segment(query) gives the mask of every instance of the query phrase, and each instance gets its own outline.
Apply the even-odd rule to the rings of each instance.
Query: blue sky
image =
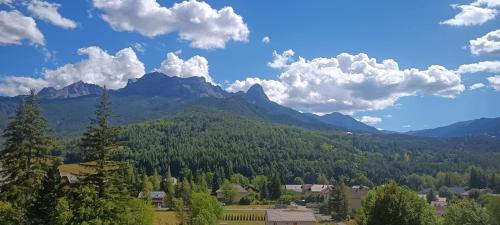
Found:
[[[158,30],[167,20],[155,20],[159,14],[136,24],[127,24],[138,20],[131,15],[119,13],[130,9],[112,9],[106,5],[99,5],[99,0],[73,1],[48,1],[63,18],[46,16],[29,6],[44,3],[40,0],[32,2],[3,0],[0,10],[6,13],[0,19],[0,28],[6,24],[15,23],[13,11],[18,11],[20,16],[32,18],[43,37],[43,42],[33,36],[13,38],[0,34],[0,95],[13,95],[31,88],[39,88],[49,85],[62,85],[79,78],[75,74],[95,73],[92,77],[81,78],[87,82],[118,86],[122,83],[95,78],[102,73],[123,73],[122,79],[140,75],[136,73],[156,70],[173,72],[169,75],[190,76],[202,74],[228,90],[244,90],[254,83],[261,83],[273,100],[298,110],[322,113],[342,111],[382,129],[400,131],[430,128],[470,119],[500,116],[500,78],[494,79],[500,72],[498,64],[500,31],[494,34],[498,39],[489,39],[488,45],[476,45],[477,54],[472,52],[470,40],[486,40],[486,35],[500,29],[500,3],[494,0],[464,1],[297,1],[206,1],[206,6],[220,15],[223,7],[231,7],[234,12],[223,21],[205,21],[203,16],[198,17],[180,10],[176,15],[179,21],[168,25],[169,32]],[[376,58],[376,72],[368,70],[340,73],[328,68],[320,71],[312,61],[323,57],[327,63],[337,62],[341,53],[348,53],[347,58],[364,63]],[[157,7],[173,11],[174,1],[156,0],[125,0],[137,4],[158,3]],[[286,58],[283,65],[273,67],[269,65],[290,48],[295,54]],[[488,62],[472,72],[456,72],[461,65]],[[134,68],[130,70],[115,65],[107,72],[108,64],[94,65],[100,63],[130,62]],[[399,65],[397,71],[379,67],[385,59],[391,59]],[[472,7],[467,18],[455,18],[461,11],[459,5]],[[434,64],[444,68],[435,73],[427,71]],[[471,91],[470,86],[479,82],[485,86]],[[36,80],[20,81],[12,77],[32,77]],[[384,82],[393,81],[392,72],[398,77],[396,84],[390,85]],[[117,51],[135,46],[131,51],[125,51],[120,58]],[[220,31],[204,30],[208,26],[219,26]],[[98,47],[80,54],[78,48]],[[94,51],[96,59],[87,63],[90,53]],[[265,36],[269,37],[269,43],[261,42]],[[180,37],[182,31],[190,37]],[[455,17],[454,22],[443,22]],[[240,23],[234,15],[242,17]],[[235,31],[224,33],[227,28]],[[294,83],[298,78],[303,84]],[[167,53],[172,53],[170,58],[166,59]],[[102,19],[107,14],[111,19]],[[235,86],[236,79],[242,82]],[[249,76],[260,80],[249,80]],[[355,55],[366,54],[365,58]],[[186,4],[186,11],[192,5]],[[413,72],[403,70],[414,68]],[[146,29],[147,25],[156,25]]]

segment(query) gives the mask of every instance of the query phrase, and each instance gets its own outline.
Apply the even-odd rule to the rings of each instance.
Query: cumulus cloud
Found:
[[[270,43],[270,38],[268,36],[264,36],[266,37],[263,37],[261,41],[262,41],[262,43],[266,44]]]
[[[56,3],[50,3],[45,1],[39,0],[32,0],[27,6],[28,11],[29,11],[37,18],[44,21],[48,22],[65,29],[71,29],[76,28],[77,24],[72,20],[63,17],[58,11],[58,10],[61,5]]]
[[[268,63],[268,66],[272,68],[282,68],[287,66],[291,59],[291,57],[293,57],[295,53],[292,49],[288,49],[280,54],[276,51],[273,52],[273,61]]]
[[[295,61],[290,61],[293,51],[289,50],[281,54],[274,53],[274,60],[268,65],[282,70],[278,80],[263,80],[256,78],[247,78],[246,80],[236,81],[228,87],[228,91],[244,91],[254,83],[260,83],[264,88],[270,99],[284,105],[295,108],[305,108],[316,113],[327,113],[335,111],[350,113],[358,111],[379,110],[393,105],[399,98],[419,94],[453,98],[466,89],[461,82],[460,74],[438,65],[433,65],[424,70],[414,69],[400,69],[396,61],[390,59],[384,60],[380,63],[375,59],[363,53],[355,55],[343,53],[331,58],[316,58],[309,60],[300,57]],[[272,94],[267,92],[273,90]]]
[[[492,8],[482,7],[474,5],[452,5],[453,8],[462,10],[455,17],[439,23],[454,26],[466,26],[481,25],[488,21],[489,21],[495,18],[498,12],[496,9]]]
[[[9,96],[23,95],[28,94],[31,89],[35,89],[38,90],[49,85],[49,82],[39,78],[25,77],[8,76],[0,78],[0,93]]]
[[[44,35],[40,32],[34,19],[33,18],[24,16],[23,14],[16,10],[11,11],[0,11],[0,45],[14,44],[18,45],[22,43],[22,39],[23,40],[27,39],[30,43],[40,45],[44,45],[45,43]]]
[[[484,6],[492,8],[496,7],[500,7],[500,0],[478,0],[471,4],[473,5],[480,6]]]
[[[472,85],[468,88],[471,90],[474,90],[479,89],[484,87],[486,86],[482,83],[476,83]]]
[[[243,80],[238,80],[228,86],[227,90],[231,92],[245,91],[249,89],[253,85],[257,84],[261,85],[264,91],[269,98],[274,101],[280,104],[284,104],[287,97],[286,90],[287,92],[287,87],[282,82],[274,80],[267,80],[254,77],[250,77]]]
[[[496,91],[500,91],[500,75],[495,75],[497,76],[488,77],[487,79],[491,87],[493,87]]]
[[[370,125],[374,125],[378,124],[382,122],[382,118],[378,117],[367,116],[363,116],[359,121],[366,124]]]
[[[490,54],[500,54],[500,29],[498,29],[487,34],[474,40],[470,40],[470,47],[471,53],[475,55]]]
[[[197,55],[192,57],[187,60],[180,59],[175,53],[169,52],[171,53],[167,53],[166,59],[162,62],[159,71],[169,76],[176,76],[185,78],[195,76],[203,77],[207,82],[214,83],[209,73],[209,67],[207,59],[201,56]]]
[[[134,51],[130,48],[126,48],[119,51],[113,56],[98,47],[92,46],[93,47],[82,48],[78,50],[78,54],[87,56],[88,58],[73,64],[68,64],[53,70],[45,69],[42,73],[42,77],[37,79],[29,77],[19,77],[9,76],[3,79],[0,85],[0,93],[11,96],[25,93],[28,89],[33,88],[40,90],[41,88],[50,86],[56,88],[60,88],[79,81],[105,86],[110,89],[117,89],[125,86],[128,80],[141,77],[144,73],[144,65],[137,57]]]
[[[469,64],[460,65],[457,71],[457,72],[461,74],[472,73],[487,72],[492,73],[496,72],[500,72],[500,61],[483,61],[481,62]]]
[[[236,41],[248,41],[249,31],[241,16],[235,13],[232,7],[225,7],[218,10],[214,9],[207,3],[194,0],[184,1],[180,3],[175,3],[171,8],[163,7],[155,0],[123,0],[119,1],[99,0],[93,0],[94,7],[99,9],[103,12],[102,17],[114,30],[136,32],[149,37],[166,34],[174,32],[178,32],[179,38],[190,42],[190,46],[194,48],[209,49],[224,48],[226,43],[231,40]]]

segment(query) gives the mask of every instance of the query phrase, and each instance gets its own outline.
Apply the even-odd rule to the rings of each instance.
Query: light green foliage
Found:
[[[486,207],[487,211],[491,218],[491,224],[496,225],[500,225],[500,196],[488,196],[487,198],[487,202]]]
[[[206,193],[193,193],[191,203],[191,225],[217,225],[220,218],[222,218],[223,212],[223,208],[216,198]]]
[[[20,212],[14,208],[13,207],[11,203],[3,201],[0,201],[0,225],[4,225],[19,224],[19,220]]]
[[[65,225],[69,224],[70,221],[73,216],[70,208],[68,200],[64,197],[59,199],[58,198],[57,203],[55,209],[53,213],[54,221],[54,225]]]
[[[183,200],[179,198],[174,198],[173,200],[174,210],[175,208],[175,213],[177,220],[180,224],[186,224],[188,220],[189,217],[187,208],[186,207]]]
[[[480,207],[480,206],[471,200],[465,199],[459,199],[452,202],[448,207],[445,212],[443,221],[445,225],[489,225],[489,218],[487,213],[485,209]]]
[[[152,176],[151,175],[151,179],[150,179],[153,185],[153,190],[156,191],[160,190],[161,185],[161,181],[162,177],[159,175],[157,170],[155,169]]]
[[[230,179],[231,183],[235,184],[239,184],[243,186],[247,186],[250,183],[248,178],[242,175],[242,174],[237,173],[232,175],[231,175]]]
[[[234,203],[236,199],[240,197],[239,195],[240,195],[232,183],[227,180],[225,180],[221,188],[221,189],[224,199],[225,202],[231,204],[229,203]]]
[[[437,220],[434,209],[426,203],[425,199],[420,198],[417,194],[403,187],[398,186],[395,182],[390,182],[383,186],[379,186],[376,190],[370,191],[367,197],[362,202],[362,207],[359,211],[356,219],[359,225],[399,225],[403,224],[408,225],[433,225],[437,223]]]
[[[152,206],[149,202],[137,199],[130,198],[126,203],[125,207],[123,208],[124,212],[122,212],[119,218],[119,224],[136,225],[152,225],[154,221],[154,210]]]

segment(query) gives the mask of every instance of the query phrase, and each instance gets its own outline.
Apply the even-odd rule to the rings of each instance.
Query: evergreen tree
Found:
[[[156,191],[160,190],[161,182],[161,176],[159,175],[157,170],[155,169],[154,168],[153,174],[151,178],[151,182],[153,183],[153,187],[155,191]]]
[[[219,179],[217,171],[214,175],[214,176],[212,180],[212,188],[211,186],[212,195],[216,196],[216,191],[219,190],[220,186]]]
[[[430,189],[426,196],[426,199],[429,204],[433,201],[437,200],[436,195],[433,189]]]
[[[96,172],[86,175],[85,182],[94,186],[98,192],[99,197],[105,197],[108,193],[108,189],[112,187],[113,178],[113,174],[116,170],[118,164],[111,162],[119,147],[116,139],[119,129],[116,127],[111,126],[109,120],[112,115],[108,92],[107,92],[106,88],[101,96],[95,112],[95,118],[92,118],[90,125],[85,132],[82,141],[83,152],[85,160],[96,164],[91,166]]]
[[[29,209],[28,212],[29,224],[38,225],[47,225],[54,224],[55,222],[54,214],[58,200],[63,194],[60,186],[61,182],[58,167],[61,164],[57,161],[55,161],[42,182],[42,186],[34,203]]]
[[[4,131],[3,137],[5,138],[4,148],[0,152],[0,176],[4,177],[5,181],[0,188],[0,199],[8,200],[12,203],[14,208],[18,208],[23,211],[30,207],[36,197],[51,160],[51,150],[53,146],[52,139],[47,135],[48,129],[46,120],[43,116],[34,90],[30,90],[30,94],[18,108],[15,115]]]
[[[269,195],[268,197],[272,200],[277,200],[280,198],[281,194],[281,182],[277,174],[275,173],[274,173],[271,178],[270,183],[269,181],[268,186]]]
[[[338,220],[344,220],[347,218],[349,211],[349,205],[347,193],[347,188],[345,184],[341,181],[336,184],[330,194],[330,197],[328,201],[328,207],[332,216],[333,219]]]

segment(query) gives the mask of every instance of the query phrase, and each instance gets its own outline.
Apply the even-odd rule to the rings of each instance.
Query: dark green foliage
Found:
[[[358,215],[356,219],[359,225],[399,225],[403,224],[408,225],[432,225],[436,224],[437,220],[434,209],[415,193],[403,187],[398,186],[395,182],[392,181],[384,186],[379,186],[375,191],[370,191],[367,197],[362,202],[362,207],[359,211]]]
[[[336,181],[342,176],[347,177],[346,183],[353,184],[365,183],[369,186],[383,183],[392,178],[404,184],[407,176],[413,173],[426,174],[434,174],[440,171],[464,171],[469,165],[479,165],[490,170],[500,170],[500,165],[495,161],[500,159],[500,153],[492,152],[483,152],[479,154],[458,150],[448,150],[446,143],[432,143],[425,139],[408,139],[405,135],[399,140],[393,140],[390,135],[385,139],[380,139],[376,136],[368,134],[348,134],[341,132],[319,132],[300,128],[266,123],[218,111],[202,109],[183,112],[168,118],[124,127],[120,139],[128,142],[128,151],[124,155],[134,162],[138,169],[152,172],[155,168],[163,174],[170,165],[173,176],[180,177],[182,168],[189,168],[193,171],[215,171],[218,183],[211,182],[212,191],[233,173],[239,173],[247,177],[253,177],[260,174],[272,174],[273,168],[280,173],[279,179],[283,183],[293,183],[295,177],[301,177],[305,183],[316,183],[319,174],[323,174],[329,180],[333,177]],[[424,177],[419,187],[428,183]],[[434,146],[442,147],[437,151]],[[355,145],[353,150],[353,140]]]
[[[63,193],[61,186],[61,181],[58,169],[59,163],[58,161],[55,161],[52,166],[48,171],[42,182],[41,188],[32,206],[28,209],[27,216],[29,219],[29,224],[38,225],[46,224],[44,225],[54,224],[56,215],[54,214],[57,204],[58,198],[62,197]]]
[[[427,193],[426,198],[427,202],[430,203],[433,201],[435,201],[437,199],[436,194],[433,189],[429,189],[431,190]]]
[[[87,174],[84,181],[86,183],[96,187],[100,197],[104,197],[109,188],[111,188],[114,177],[113,174],[116,170],[117,164],[111,161],[119,148],[116,139],[119,130],[117,128],[110,125],[109,120],[112,114],[107,90],[104,90],[99,103],[96,108],[95,116],[91,121],[90,125],[83,135],[82,144],[84,159],[89,162],[93,162],[96,164],[91,166],[95,171],[95,173]]]
[[[332,216],[332,219],[334,219],[338,221],[342,221],[346,219],[348,215],[349,211],[349,203],[347,193],[347,186],[341,181],[342,182],[337,182],[333,188],[333,189],[330,194],[330,198],[328,200],[328,209]]]
[[[281,183],[279,178],[277,174],[275,172],[271,177],[271,178],[268,184],[268,188],[267,188],[269,192],[269,199],[274,200],[278,200],[280,197],[282,193],[281,192]]]
[[[14,209],[23,212],[18,219],[22,220],[26,211],[34,202],[50,163],[52,157],[50,152],[53,146],[52,139],[48,137],[47,132],[48,132],[47,123],[41,112],[35,92],[32,90],[30,94],[18,108],[15,116],[10,122],[4,132],[3,136],[6,140],[3,148],[0,152],[0,174],[5,180],[0,188],[0,199],[9,201]]]

